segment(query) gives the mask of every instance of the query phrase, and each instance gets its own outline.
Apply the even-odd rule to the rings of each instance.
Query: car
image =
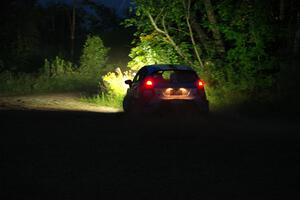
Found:
[[[136,74],[132,80],[126,80],[125,82],[129,87],[123,101],[123,108],[126,113],[139,113],[143,112],[147,113],[168,110],[173,110],[192,111],[197,113],[208,114],[209,110],[209,103],[206,96],[204,82],[190,66],[165,64],[157,64],[153,65],[147,65],[141,68]]]

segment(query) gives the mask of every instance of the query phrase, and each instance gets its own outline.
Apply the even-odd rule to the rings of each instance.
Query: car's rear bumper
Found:
[[[197,99],[199,98],[195,99],[153,99],[148,101],[144,103],[143,107],[145,111],[149,111],[168,110],[179,110],[186,111],[184,110],[191,111],[208,112],[209,108],[209,103],[207,100]]]

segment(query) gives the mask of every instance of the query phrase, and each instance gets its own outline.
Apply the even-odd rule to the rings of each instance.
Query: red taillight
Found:
[[[197,82],[197,86],[200,90],[201,89],[204,87],[204,81],[200,80],[198,80]]]
[[[153,88],[153,81],[149,79],[145,80],[145,84],[144,82],[145,88]]]
[[[147,80],[146,83],[147,86],[152,86],[153,84],[154,83],[150,80]]]

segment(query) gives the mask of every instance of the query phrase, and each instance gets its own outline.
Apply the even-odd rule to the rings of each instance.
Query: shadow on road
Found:
[[[98,198],[121,199],[125,198],[136,199],[217,199],[223,198],[238,199],[286,199],[298,193],[299,183],[299,141],[297,137],[298,123],[280,119],[242,119],[231,117],[210,115],[206,117],[182,115],[178,113],[161,116],[128,116],[122,113],[62,112],[44,111],[1,111],[1,151],[1,199],[81,199]]]

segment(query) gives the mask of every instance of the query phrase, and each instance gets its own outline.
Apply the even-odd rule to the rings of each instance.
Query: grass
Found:
[[[52,77],[47,76],[43,74],[24,74],[14,75],[9,72],[0,73],[0,96],[21,95],[35,94],[39,94],[63,92],[79,92],[83,94],[95,94],[98,89],[97,86],[100,82],[95,78],[90,78],[83,76],[79,74],[65,74],[59,75]],[[81,101],[98,105],[111,107],[115,108],[122,109],[122,105],[123,95],[110,95],[103,93],[102,94],[92,95],[84,95],[81,97]]]
[[[67,92],[84,91],[90,88],[95,88],[98,82],[89,80],[85,78],[78,76],[68,75],[64,75],[52,77],[48,77],[43,75],[23,74],[17,75],[13,75],[10,73],[0,73],[0,95],[14,95],[33,94],[55,92]]]
[[[103,93],[101,94],[100,94],[92,96],[85,96],[81,97],[81,101],[94,104],[103,106],[107,106],[115,108],[122,109],[122,106],[123,96],[110,95],[108,94]]]

